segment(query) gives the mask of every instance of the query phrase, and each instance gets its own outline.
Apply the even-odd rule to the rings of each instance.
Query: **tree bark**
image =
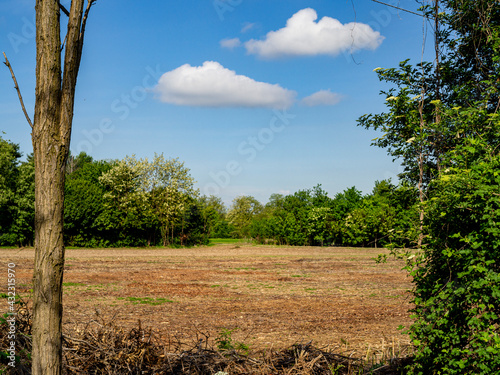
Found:
[[[94,0],[89,1],[84,15],[84,0],[73,0],[70,7],[65,49],[64,68],[61,59],[60,16],[59,0],[36,0],[36,73],[35,110],[32,135],[35,166],[35,260],[33,282],[33,328],[32,375],[60,375],[62,371],[62,287],[64,264],[63,222],[65,167],[69,151],[73,113],[75,89],[83,44],[83,39],[86,17]]]
[[[420,140],[420,148],[418,157],[419,177],[418,185],[419,199],[419,230],[417,242],[418,249],[421,249],[424,237],[424,220],[425,216],[424,207],[425,196],[423,182],[424,184],[424,148],[422,144],[422,140]],[[425,123],[423,113],[425,90],[423,85],[421,91],[421,96],[418,107],[419,114],[420,120],[419,126],[420,130],[420,136],[422,136],[424,132]]]

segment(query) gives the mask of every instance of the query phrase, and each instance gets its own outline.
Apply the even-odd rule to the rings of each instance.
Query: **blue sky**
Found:
[[[422,18],[367,0],[300,1],[296,0],[199,0],[165,1],[99,0],[91,10],[78,82],[71,148],[73,153],[85,151],[96,159],[119,159],[132,154],[140,158],[151,157],[157,152],[185,162],[202,194],[220,195],[227,204],[238,195],[252,195],[265,204],[272,193],[291,193],[320,184],[331,196],[353,185],[369,194],[375,181],[387,178],[395,180],[400,168],[383,150],[369,145],[378,134],[356,126],[356,120],[365,113],[378,113],[384,111],[384,99],[378,92],[385,87],[373,71],[377,67],[395,67],[402,59],[411,58],[415,63],[422,58],[422,41],[425,34],[429,44],[423,53],[424,59],[432,60],[432,30],[426,28]],[[0,5],[0,45],[13,66],[29,113],[33,114],[35,77],[34,0],[1,0]],[[25,154],[32,151],[29,127],[21,111],[8,69],[4,66],[0,71],[0,108],[2,137],[19,144]],[[415,11],[419,6],[414,0],[387,0],[391,4]],[[70,0],[60,1],[69,8]]]

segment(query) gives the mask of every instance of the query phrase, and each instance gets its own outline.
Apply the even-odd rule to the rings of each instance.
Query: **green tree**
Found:
[[[98,225],[107,232],[108,239],[110,239],[114,246],[134,246],[150,244],[155,235],[151,228],[158,226],[157,220],[150,204],[143,184],[146,177],[146,167],[144,162],[139,161],[134,157],[127,157],[119,161],[114,162],[111,169],[99,176],[99,183],[106,189],[103,198],[103,209],[96,221]]]
[[[318,207],[313,207],[308,210],[307,221],[306,234],[310,245],[318,245],[322,246],[326,243],[330,242],[332,238],[332,227],[331,223],[332,219],[332,209],[329,207],[324,207],[320,206]]]
[[[344,241],[346,241],[351,245],[360,246],[372,246],[376,247],[387,244],[390,231],[393,230],[396,224],[395,217],[395,209],[390,205],[389,198],[377,192],[371,196],[365,198],[360,206],[351,211],[346,217],[345,222]]]
[[[498,262],[499,256],[498,214],[499,210],[498,149],[500,142],[499,106],[500,46],[500,5],[497,1],[475,0],[435,0],[432,6],[423,7],[426,17],[433,20],[436,32],[436,59],[433,65],[425,62],[413,69],[406,61],[397,69],[378,69],[379,78],[397,85],[398,90],[386,93],[389,112],[381,115],[366,116],[360,119],[360,125],[384,130],[384,135],[374,144],[388,148],[390,154],[401,159],[407,169],[405,178],[418,184],[420,200],[420,231],[428,237],[420,236],[421,251],[416,253],[406,252],[409,269],[414,280],[414,323],[410,328],[410,334],[417,349],[414,363],[410,370],[411,374],[490,374],[500,372],[499,305],[500,291]]]
[[[353,186],[345,190],[341,193],[337,193],[331,203],[332,208],[335,215],[335,219],[340,220],[344,219],[350,212],[360,205],[363,200],[363,196],[362,192],[358,190]]]
[[[17,240],[16,236],[12,232],[11,224],[15,219],[16,214],[14,204],[19,173],[19,159],[21,156],[18,145],[7,141],[0,137],[0,243],[6,245],[12,245],[16,244]]]
[[[180,246],[187,246],[199,244],[207,245],[209,242],[209,236],[205,229],[205,219],[203,213],[203,209],[196,199],[192,198],[187,202],[187,208],[185,209],[181,224],[180,233]]]
[[[204,232],[211,238],[229,238],[234,228],[231,228],[227,220],[227,210],[221,198],[212,195],[210,196],[201,196],[198,200],[203,220],[203,224]]]
[[[105,238],[107,233],[99,226],[98,219],[102,214],[104,209],[104,196],[106,192],[105,188],[99,181],[100,176],[111,169],[111,164],[105,161],[93,161],[91,157],[83,153],[71,160],[76,161],[74,167],[66,169],[74,171],[67,175],[65,185],[65,209],[64,214],[65,236],[65,243],[72,246],[95,247],[102,246],[106,246],[110,244],[110,240]]]
[[[393,210],[395,223],[393,228],[389,229],[388,246],[397,248],[410,247],[414,247],[418,242],[421,232],[420,211],[421,213],[418,195],[418,190],[407,182],[403,180],[399,186],[395,187],[390,193],[388,197],[389,203]]]
[[[16,245],[20,246],[33,244],[34,236],[34,164],[32,155],[28,155],[26,162],[20,162],[21,153],[18,145],[4,140],[0,136],[0,245]]]
[[[239,196],[234,199],[227,216],[229,221],[236,228],[234,236],[239,238],[248,237],[250,234],[250,225],[255,217],[262,212],[263,208],[262,204],[253,197],[251,196]]]
[[[151,162],[146,159],[139,162],[144,172],[140,182],[140,188],[142,193],[146,194],[153,213],[160,224],[163,246],[174,242],[174,228],[177,221],[182,219],[185,211],[188,207],[188,202],[197,196],[198,192],[194,187],[194,180],[190,175],[189,171],[179,159],[165,159],[163,154],[156,154]]]
[[[432,63],[419,63],[415,68],[409,64],[409,59],[400,63],[399,69],[376,69],[380,80],[395,83],[398,87],[398,92],[393,88],[388,91],[381,92],[386,98],[386,104],[389,109],[388,113],[363,115],[358,121],[361,126],[381,131],[383,135],[379,138],[374,139],[372,145],[387,149],[388,154],[399,160],[404,168],[404,172],[399,175],[400,178],[417,186],[420,201],[422,205],[426,198],[426,189],[430,181],[437,176],[442,166],[442,159],[449,142],[450,136],[453,130],[445,127],[441,121],[436,121],[436,96],[438,83],[432,77]],[[420,217],[420,235],[418,241],[418,246],[422,245],[424,212],[421,206]]]
[[[82,167],[86,164],[91,163],[93,162],[93,158],[89,155],[82,151],[82,152],[75,157],[70,151],[66,164],[66,172],[67,174],[71,174],[73,173]]]
[[[28,155],[28,156],[26,161],[21,163],[19,167],[19,172],[16,187],[16,191],[14,200],[15,214],[11,229],[16,237],[16,243],[21,246],[24,245],[32,245],[34,241],[34,226],[35,210],[34,206],[35,198],[35,175],[33,155]]]
[[[105,209],[100,218],[101,223],[108,229],[115,227],[124,228],[121,233],[122,241],[131,242],[125,239],[131,234],[133,238],[142,233],[151,233],[152,228],[159,227],[163,246],[174,242],[174,231],[176,223],[181,223],[190,200],[196,197],[198,193],[194,188],[194,181],[185,165],[177,159],[165,159],[163,155],[155,155],[153,160],[143,159],[136,159],[135,156],[128,157],[118,162],[98,179],[105,186],[104,203]],[[149,245],[154,236],[150,235],[147,241]]]
[[[363,194],[353,186],[345,190],[341,193],[337,193],[331,203],[333,219],[332,227],[333,237],[333,243],[339,245],[347,245],[349,242],[349,236],[346,232],[346,226],[347,222],[346,219],[351,212],[360,206],[363,200]]]
[[[429,234],[428,244],[413,261],[411,271],[415,284],[414,297],[415,307],[413,311],[415,322],[409,331],[417,350],[413,373],[420,374],[442,373],[447,374],[491,374],[500,372],[500,229],[498,225],[500,221],[500,155],[495,150],[489,158],[480,160],[466,168],[451,168],[432,184],[434,190],[433,197],[427,204],[428,215],[426,221]],[[496,121],[495,127],[500,131],[500,123]]]

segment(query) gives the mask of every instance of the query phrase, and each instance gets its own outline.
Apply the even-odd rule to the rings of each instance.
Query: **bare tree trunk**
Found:
[[[161,229],[162,243],[164,247],[167,246],[168,242],[167,239],[169,235],[169,223],[167,220],[167,223],[163,224],[162,225]]]
[[[435,41],[434,39],[435,47],[435,77],[436,85],[435,92],[436,100],[441,100],[441,95],[440,90],[441,84],[440,61],[439,16],[439,0],[434,0],[434,27]],[[440,110],[436,107],[435,122],[435,126],[436,126],[434,143],[436,159],[436,163],[438,174],[439,176],[441,173],[441,169],[442,165],[441,161],[442,157],[442,134],[438,130],[441,119]]]
[[[424,235],[423,230],[424,232],[424,216],[425,214],[423,205],[425,198],[423,187],[423,180],[424,170],[423,166],[424,160],[423,150],[421,150],[419,156],[418,165],[419,163],[419,178],[418,187],[420,207],[419,208],[419,231],[417,244],[418,248],[421,248],[423,241]]]
[[[419,176],[418,187],[420,207],[419,208],[419,231],[417,243],[418,248],[421,248],[423,241],[424,235],[423,231],[424,227],[424,207],[423,205],[425,200],[424,187],[423,183],[424,181],[424,147],[422,144],[422,140],[420,140],[420,150],[418,158]],[[423,115],[423,111],[425,90],[423,87],[421,91],[421,96],[418,108],[420,119],[420,134],[422,135],[424,131],[425,124]]]
[[[57,1],[37,1],[36,7],[37,43],[36,92],[35,113],[32,140],[34,151],[35,175],[35,260],[33,282],[34,287],[33,302],[33,353],[32,374],[60,374],[62,366],[62,283],[64,263],[64,251],[62,225],[63,221],[64,166],[67,152],[61,141],[59,128],[61,85],[61,67],[59,9]]]
[[[90,0],[84,13],[84,0],[72,0],[69,15],[63,70],[61,55],[60,22],[60,8],[59,1],[49,0],[36,0],[36,44],[37,48],[35,113],[32,133],[35,167],[35,261],[33,281],[34,286],[33,301],[33,328],[32,375],[61,375],[62,369],[62,287],[64,264],[63,223],[65,167],[69,151],[76,81],[80,63],[86,19],[91,6],[95,0]]]

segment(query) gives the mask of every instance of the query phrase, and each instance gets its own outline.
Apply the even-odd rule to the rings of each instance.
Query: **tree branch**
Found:
[[[68,17],[69,17],[69,12],[59,1],[59,6],[60,10],[62,10],[64,14]]]
[[[91,7],[97,0],[88,0],[87,6],[85,11],[84,14],[81,27],[80,36],[80,40],[79,53],[81,59],[81,56],[83,45],[86,24],[89,12]]]
[[[69,146],[74,105],[74,96],[76,84],[81,58],[84,40],[85,28],[90,9],[96,0],[87,0],[87,5],[84,11],[85,0],[72,0],[71,5],[67,29],[66,42],[66,47],[64,59],[64,65],[62,86],[60,121],[61,126],[60,133],[66,144]]]
[[[3,53],[3,57],[4,55],[5,60],[4,64],[9,68],[11,75],[15,85],[15,88],[17,92],[20,102],[23,111],[27,121],[31,128],[33,129],[33,124],[26,110],[20,90],[15,75],[8,59],[4,51]]]

